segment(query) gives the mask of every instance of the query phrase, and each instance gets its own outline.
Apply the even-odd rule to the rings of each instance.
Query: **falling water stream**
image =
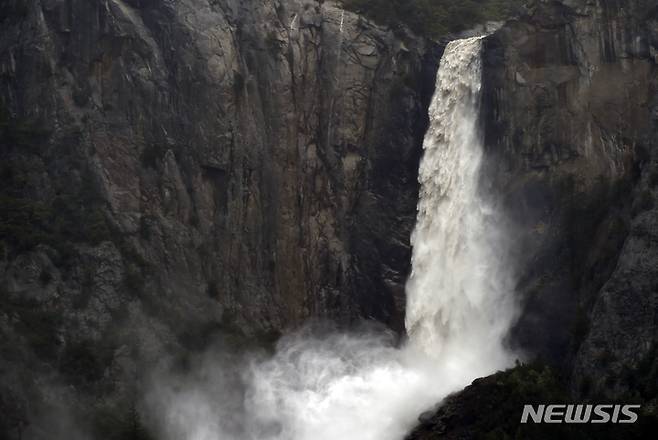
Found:
[[[478,121],[481,101],[481,56],[482,36],[454,41],[448,45],[440,65],[435,93],[429,110],[430,126],[424,138],[424,155],[418,172],[421,185],[416,226],[412,236],[412,273],[407,286],[406,326],[410,342],[444,363],[449,362],[471,371],[479,363],[490,369],[502,367],[510,356],[501,344],[514,316],[513,297],[513,274],[505,257],[508,243],[501,217],[487,195],[480,188],[483,143]]]
[[[513,275],[505,261],[506,239],[495,207],[482,192],[479,185],[483,148],[478,122],[481,86],[481,37],[452,41],[447,47],[438,71],[436,89],[429,111],[430,125],[424,140],[424,153],[419,174],[421,186],[417,222],[413,236],[412,272],[407,287],[407,341],[401,348],[385,335],[374,333],[316,335],[311,332],[301,332],[283,337],[272,356],[246,363],[238,374],[246,389],[237,403],[229,397],[230,382],[220,363],[212,364],[203,380],[188,382],[182,387],[160,386],[156,394],[166,438],[193,440],[246,439],[253,440],[401,440],[417,422],[418,415],[438,402],[449,393],[462,388],[476,378],[509,366],[515,357],[503,347],[503,339],[514,317],[514,304],[511,296]]]

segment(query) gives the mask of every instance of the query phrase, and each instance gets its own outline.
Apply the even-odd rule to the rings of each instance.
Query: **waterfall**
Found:
[[[197,366],[199,373],[190,378],[161,377],[149,398],[161,420],[165,439],[204,440],[335,440],[401,440],[417,422],[418,415],[450,393],[463,388],[474,379],[510,365],[514,357],[503,348],[503,339],[514,317],[514,303],[511,297],[513,274],[506,262],[507,249],[503,223],[494,204],[481,188],[483,148],[478,122],[481,82],[481,37],[451,42],[446,48],[437,77],[436,89],[430,108],[430,125],[424,141],[424,154],[418,175],[421,185],[417,222],[413,235],[412,273],[407,286],[408,300],[406,322],[409,340],[400,348],[390,336],[376,331],[354,333],[301,331],[284,337],[279,341],[274,354],[237,364],[219,360],[214,354]],[[235,402],[225,396],[239,396]]]
[[[475,368],[472,375],[483,374],[480,368],[491,370],[505,366],[510,357],[502,345],[502,341],[514,318],[512,273],[506,260],[507,248],[502,220],[490,198],[480,190],[480,172],[483,155],[483,142],[478,123],[481,98],[481,56],[482,36],[450,42],[440,63],[435,93],[429,111],[430,125],[424,140],[424,154],[419,170],[420,192],[417,221],[412,237],[412,273],[408,282],[406,325],[410,341],[430,355],[464,369]]]

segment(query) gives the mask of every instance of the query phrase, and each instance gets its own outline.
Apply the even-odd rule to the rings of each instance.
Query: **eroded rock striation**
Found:
[[[17,437],[23,430],[51,426],[52,406],[87,409],[92,432],[117,417],[132,424],[135,385],[141,361],[153,361],[172,349],[201,347],[215,329],[257,337],[276,334],[316,316],[348,323],[363,317],[403,331],[404,287],[410,260],[409,238],[416,217],[418,163],[441,47],[400,29],[385,29],[330,2],[303,0],[4,0],[0,6],[0,331],[0,432]],[[564,0],[539,1],[484,40],[482,127],[487,150],[483,188],[499,197],[515,237],[521,313],[509,343],[568,371],[573,395],[638,396],[648,402],[656,398],[658,158],[658,7],[653,0]],[[413,438],[446,434],[448,407]],[[468,390],[467,398],[480,402],[478,390],[497,385],[495,377]],[[59,414],[63,432],[71,433],[66,421],[77,414]],[[27,421],[43,420],[44,425],[30,428]],[[460,409],[459,396],[450,403]]]
[[[653,156],[656,146],[656,6],[646,1],[609,2],[569,1],[561,2],[539,2],[523,17],[511,21],[488,39],[485,51],[485,130],[489,152],[490,183],[502,193],[518,244],[520,289],[523,310],[513,338],[524,348],[550,361],[581,363],[593,355],[590,345],[600,338],[598,332],[613,325],[613,316],[604,317],[600,308],[619,277],[630,277],[625,265],[635,266],[633,294],[652,302],[655,294],[641,279],[650,279],[651,249],[632,248],[651,246],[651,228],[654,187],[650,176],[656,173]],[[625,310],[616,310],[635,323],[631,332],[655,331],[651,319],[641,324],[639,310]],[[636,333],[632,338],[650,346],[654,336]],[[657,310],[645,304],[640,308],[653,317]],[[629,348],[628,344],[610,340],[604,344]],[[640,257],[648,267],[625,260]],[[626,361],[634,356],[619,353]],[[646,350],[637,346],[638,354]]]
[[[483,76],[483,126],[488,152],[482,188],[498,195],[510,221],[509,228],[517,249],[518,293],[521,308],[519,320],[509,339],[511,344],[557,369],[559,380],[550,371],[524,366],[477,381],[464,391],[450,397],[438,409],[423,416],[420,427],[409,437],[414,439],[511,437],[540,438],[553,435],[568,438],[643,438],[655,428],[658,315],[656,248],[658,178],[658,6],[655,1],[629,0],[612,1],[567,0],[533,2],[524,15],[510,21],[485,40]],[[643,402],[639,424],[626,428],[559,427],[553,430],[518,425],[523,403],[590,400]]]
[[[7,0],[0,5],[0,74],[2,193],[1,329],[3,342],[3,405],[16,413],[6,424],[17,427],[33,409],[25,393],[36,386],[16,365],[32,365],[58,384],[81,381],[95,393],[122,392],[121,378],[137,374],[135,359],[155,359],[168,347],[203,345],[205,336],[217,327],[254,336],[275,334],[317,316],[347,323],[361,317],[375,320],[402,331],[405,281],[410,261],[409,236],[415,220],[418,163],[440,48],[399,28],[395,33],[328,2],[293,0],[252,1],[232,0]]]

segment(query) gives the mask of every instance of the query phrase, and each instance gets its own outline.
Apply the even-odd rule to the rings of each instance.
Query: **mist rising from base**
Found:
[[[458,358],[450,362],[440,362],[409,344],[396,348],[394,335],[376,330],[355,333],[325,332],[308,328],[282,338],[277,344],[274,354],[254,353],[245,356],[235,357],[220,353],[220,347],[194,360],[190,373],[183,375],[171,373],[159,374],[147,398],[147,408],[155,415],[154,424],[161,438],[191,440],[333,440],[338,438],[348,440],[399,440],[412,429],[421,413],[436,404],[449,393],[462,388],[475,378],[493,372],[490,364],[464,366]]]
[[[157,375],[145,405],[163,439],[174,440],[401,440],[417,422],[418,416],[453,391],[459,390],[476,378],[510,366],[515,358],[502,344],[516,313],[512,296],[513,276],[506,261],[506,235],[496,209],[479,187],[483,148],[478,124],[481,81],[481,37],[451,42],[446,49],[438,74],[436,91],[430,109],[430,126],[424,142],[425,153],[420,170],[421,188],[418,219],[413,238],[413,271],[407,287],[408,300],[406,322],[409,340],[397,347],[392,336],[383,331],[321,332],[305,329],[280,339],[273,354],[248,355],[236,359],[217,350],[199,358],[185,376],[167,373]]]

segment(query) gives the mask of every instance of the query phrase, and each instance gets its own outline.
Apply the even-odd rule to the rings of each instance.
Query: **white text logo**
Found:
[[[541,423],[634,423],[639,419],[636,410],[640,408],[640,405],[625,404],[599,404],[595,405],[587,404],[570,404],[528,405],[524,405],[520,423]]]

